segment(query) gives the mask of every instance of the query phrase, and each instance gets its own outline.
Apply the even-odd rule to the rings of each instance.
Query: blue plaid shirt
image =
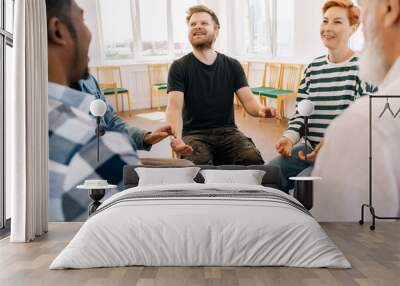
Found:
[[[49,95],[48,102],[49,132],[49,182],[50,188],[49,221],[71,221],[84,220],[87,216],[87,207],[90,201],[86,192],[77,190],[76,186],[83,183],[87,179],[105,179],[111,184],[119,185],[122,181],[122,170],[124,165],[128,164],[133,165],[140,164],[135,147],[135,142],[124,132],[114,132],[108,131],[100,140],[100,161],[97,163],[97,138],[95,134],[96,123],[94,117],[89,114],[89,108],[94,96],[57,84],[49,83],[48,88]]]
[[[144,143],[144,136],[149,132],[145,130],[129,125],[115,113],[112,107],[107,103],[107,110],[102,119],[101,124],[106,130],[122,132],[126,132],[131,138],[135,149],[142,150],[150,151],[152,146],[148,144]],[[73,88],[86,93],[93,95],[96,99],[100,99],[107,102],[105,97],[101,90],[99,85],[96,79],[91,75],[90,75],[88,79],[79,81],[75,84]]]

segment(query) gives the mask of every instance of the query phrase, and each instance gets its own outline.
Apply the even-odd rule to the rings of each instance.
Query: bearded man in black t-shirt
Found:
[[[236,94],[247,113],[256,117],[271,117],[275,116],[275,111],[261,105],[249,89],[246,77],[241,64],[236,60],[215,51],[213,47],[219,32],[220,26],[218,18],[212,10],[201,4],[190,8],[188,12],[187,21],[189,29],[189,39],[193,48],[193,52],[175,61],[171,66],[168,78],[168,92],[167,121],[174,129],[176,136],[171,142],[172,149],[184,158],[190,160],[196,164],[202,164],[221,165],[225,164],[252,165],[264,164],[262,157],[252,140],[239,131],[235,123],[234,114],[234,94]]]

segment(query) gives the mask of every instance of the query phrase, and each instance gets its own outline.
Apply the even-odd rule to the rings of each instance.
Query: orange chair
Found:
[[[121,87],[123,86],[122,82],[121,71],[119,66],[106,66],[102,67],[97,67],[96,69],[97,79],[104,95],[107,96],[114,95],[115,99],[115,107],[117,113],[120,112],[119,105],[119,95],[121,95],[121,104],[122,108],[121,111],[124,111],[124,100],[123,95],[125,95],[127,99],[128,105],[128,111],[131,111],[132,106],[131,105],[130,97],[128,89]],[[119,86],[115,80],[116,76],[114,75],[118,75],[119,79]]]
[[[153,107],[153,93],[156,93],[157,97],[157,110],[161,110],[160,101],[160,94],[165,93],[166,95],[167,87],[168,64],[148,64],[148,76],[149,80],[150,100],[150,104],[151,110]]]

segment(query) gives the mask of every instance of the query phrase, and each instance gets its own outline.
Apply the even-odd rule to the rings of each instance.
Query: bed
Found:
[[[273,266],[351,268],[349,262],[307,210],[294,198],[278,190],[280,183],[277,169],[266,166],[218,166],[201,166],[201,169],[243,170],[256,169],[265,171],[260,185],[229,183],[205,183],[200,172],[196,177],[194,183],[176,184],[164,184],[148,186],[138,186],[139,178],[136,171],[138,166],[125,166],[124,171],[125,190],[107,199],[85,223],[73,239],[51,264],[50,269],[88,268],[99,267],[114,267],[140,265],[149,266]]]

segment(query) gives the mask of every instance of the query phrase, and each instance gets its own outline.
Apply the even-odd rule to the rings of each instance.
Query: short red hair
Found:
[[[330,8],[335,7],[339,7],[347,9],[348,13],[349,21],[351,26],[357,26],[357,28],[360,24],[360,9],[356,6],[355,6],[351,0],[326,0],[322,8],[322,11],[324,15]]]

